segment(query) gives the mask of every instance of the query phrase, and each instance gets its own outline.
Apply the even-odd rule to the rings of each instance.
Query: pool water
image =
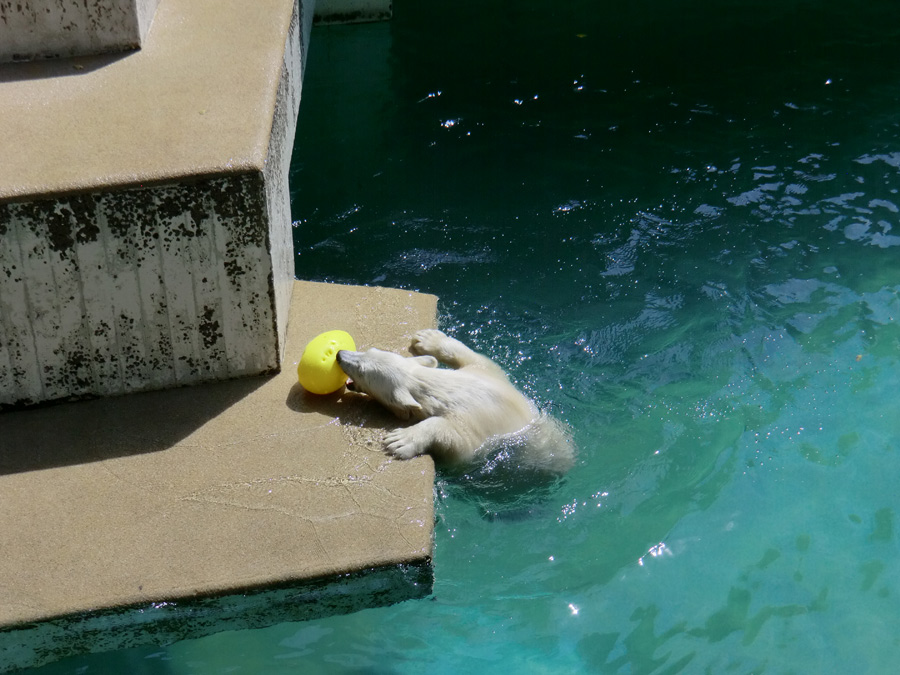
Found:
[[[65,661],[33,672],[236,673],[507,673],[894,673],[900,654],[900,562],[897,526],[900,461],[900,58],[900,13],[895,2],[646,2],[607,7],[590,0],[519,2],[397,0],[392,23],[314,29],[292,169],[297,274],[300,278],[407,288],[439,295],[442,329],[498,360],[526,392],[572,427],[579,450],[576,466],[560,483],[532,485],[510,476],[499,486],[486,471],[438,478],[434,597],[348,615]]]

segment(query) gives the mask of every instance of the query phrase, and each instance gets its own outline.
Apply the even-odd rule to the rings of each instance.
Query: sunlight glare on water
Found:
[[[297,274],[306,279],[400,287],[439,295],[442,328],[499,361],[526,392],[572,427],[580,451],[576,465],[563,480],[540,484],[483,468],[438,479],[434,598],[324,620],[221,635],[128,654],[148,672],[216,673],[361,672],[578,672],[893,673],[900,654],[900,569],[897,531],[900,419],[896,407],[900,343],[900,61],[896,57],[900,16],[893,2],[652,3],[610,9],[587,1],[505,3],[463,0],[450,11],[431,2],[396,2],[391,23],[314,29],[292,172]],[[99,670],[105,656],[78,660]]]

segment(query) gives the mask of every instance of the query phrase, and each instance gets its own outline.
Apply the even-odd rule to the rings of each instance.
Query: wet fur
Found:
[[[416,419],[417,423],[388,432],[385,441],[386,450],[394,456],[406,459],[428,452],[446,464],[468,464],[499,440],[510,439],[518,450],[517,458],[533,468],[563,474],[573,464],[573,445],[565,427],[540,411],[511,384],[503,370],[492,361],[439,331],[430,329],[417,332],[410,346],[411,358],[376,349],[361,352],[341,351],[338,355],[339,364],[352,380],[355,389],[373,397],[403,420]],[[438,368],[439,362],[449,368]]]

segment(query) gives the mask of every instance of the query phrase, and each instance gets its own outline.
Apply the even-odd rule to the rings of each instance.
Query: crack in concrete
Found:
[[[313,478],[298,476],[284,476],[221,484],[181,496],[179,500],[199,503],[212,504],[246,510],[275,512],[286,516],[300,518],[311,523],[322,523],[360,515],[386,520],[391,518],[363,506],[352,491],[357,488],[366,487],[387,495],[394,502],[402,501],[399,496],[374,483],[371,476],[350,476],[346,478],[329,477],[325,478]],[[266,503],[259,501],[273,494],[271,488],[264,494],[255,494],[254,490],[271,486],[277,487],[285,484],[292,485],[311,486],[315,488],[341,488],[356,508],[326,515],[314,516],[297,508],[277,503]],[[290,499],[282,494],[278,497]]]

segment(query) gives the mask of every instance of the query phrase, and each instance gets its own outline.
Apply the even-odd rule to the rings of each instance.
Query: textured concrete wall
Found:
[[[159,0],[0,0],[0,62],[94,54],[139,48],[149,27]]]
[[[0,205],[0,404],[26,404],[81,395],[122,393],[267,371],[278,366],[278,344],[272,281],[266,190],[262,175],[248,174],[211,179],[197,183],[65,197],[52,200]]]

